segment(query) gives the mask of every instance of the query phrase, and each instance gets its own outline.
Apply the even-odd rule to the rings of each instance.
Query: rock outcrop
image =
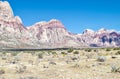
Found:
[[[10,8],[10,4],[6,1],[2,2],[1,0],[0,2],[0,18],[5,19],[3,20],[8,20],[13,17],[14,17],[14,16],[11,6]]]
[[[3,48],[61,48],[72,47],[76,48],[83,47],[103,47],[110,46],[108,47],[115,46],[120,46],[120,35],[118,32],[104,29],[101,29],[95,32],[95,31],[88,29],[83,32],[83,34],[73,34],[67,31],[63,24],[58,20],[54,19],[53,19],[48,22],[39,22],[34,24],[34,25],[27,27],[25,27],[22,23],[22,21],[19,16],[14,16],[12,9],[7,1],[0,1],[0,47]]]
[[[117,31],[111,30],[107,30],[102,28],[102,29],[99,30],[95,32],[95,31],[90,30],[86,30],[82,33],[84,34],[79,35],[79,36],[86,45],[86,42],[88,46],[93,47],[113,47],[120,46],[120,35]]]

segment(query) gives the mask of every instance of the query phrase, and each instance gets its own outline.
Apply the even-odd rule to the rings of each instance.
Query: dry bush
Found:
[[[0,71],[0,75],[5,74],[5,70],[1,69]]]
[[[16,72],[18,73],[22,73],[25,72],[27,67],[23,65],[18,65],[16,68]]]
[[[30,77],[18,78],[21,79],[39,79],[36,77],[30,76]]]
[[[103,62],[107,59],[106,58],[105,56],[99,56],[97,59],[97,61],[102,62]]]
[[[114,54],[119,55],[120,55],[120,51],[118,51]]]
[[[114,66],[111,66],[111,72],[115,72],[113,73],[119,72],[120,74],[120,67],[116,65],[112,65]]]

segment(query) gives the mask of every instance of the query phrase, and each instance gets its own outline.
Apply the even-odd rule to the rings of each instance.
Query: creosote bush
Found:
[[[111,49],[109,48],[107,48],[106,51],[111,51]]]
[[[64,52],[63,52],[60,53],[64,56],[68,54]]]
[[[74,51],[73,49],[68,49],[68,51],[66,52],[70,53]]]
[[[91,52],[93,50],[91,49],[85,49],[86,52]]]
[[[120,50],[120,48],[113,48],[113,50]]]
[[[6,55],[6,52],[3,52],[4,55]]]
[[[11,55],[13,56],[17,56],[18,52],[12,52]]]
[[[79,54],[79,51],[74,51],[73,54]]]
[[[3,55],[2,60],[6,60],[7,58],[8,57],[4,56]]]
[[[120,51],[118,51],[114,54],[119,55],[120,55]]]
[[[42,59],[43,57],[43,53],[39,53],[38,56],[39,59]]]
[[[61,52],[61,54],[67,54],[65,52]]]
[[[94,49],[94,52],[98,52],[98,50],[96,49]]]
[[[56,55],[57,53],[56,52],[52,52],[52,54]]]

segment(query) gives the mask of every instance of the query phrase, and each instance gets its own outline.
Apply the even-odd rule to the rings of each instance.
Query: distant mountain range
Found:
[[[7,1],[0,1],[0,47],[3,48],[67,48],[71,47],[75,48],[86,47],[116,47],[120,46],[120,33],[116,32],[118,31],[111,30],[101,29],[97,31],[90,30],[90,29],[85,30],[82,34],[74,34],[67,31],[64,26],[59,20],[53,19],[48,22],[39,22],[34,24],[34,25],[27,27],[25,27],[22,23],[22,21],[19,16],[14,16],[12,9]]]

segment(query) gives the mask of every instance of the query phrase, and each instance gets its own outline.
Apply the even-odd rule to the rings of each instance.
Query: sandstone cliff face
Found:
[[[80,47],[94,47],[111,46],[120,46],[120,34],[115,31],[108,30],[104,29],[101,29],[95,32],[95,31],[88,29],[83,32],[83,34],[73,34],[67,31],[64,26],[59,20],[53,19],[48,22],[39,22],[34,24],[34,25],[27,27],[23,26],[22,21],[19,16],[14,16],[12,9],[9,4],[8,2],[4,1],[5,2],[0,1],[0,47],[4,48],[8,47],[17,48],[56,48],[73,47],[75,48]]]
[[[41,22],[37,23],[34,25],[30,27],[28,27],[28,29],[29,33],[34,37],[32,38],[36,40],[35,43],[36,41],[38,45],[39,43],[40,48],[41,46],[44,47],[42,46],[46,47],[48,46],[49,47],[67,47],[72,45],[73,46],[77,45],[77,43],[75,41],[75,36],[70,35],[70,33],[68,33],[66,29],[65,29],[63,25],[60,21],[53,19],[48,22]]]
[[[0,18],[5,19],[3,20],[8,20],[8,19],[13,17],[14,15],[12,9],[7,1],[2,2],[1,0],[0,2]]]
[[[19,45],[21,45],[24,39],[28,37],[26,36],[29,36],[27,30],[23,25],[21,20],[19,16],[14,16],[12,9],[7,1],[2,2],[1,0],[0,3],[0,41],[1,47],[19,47]]]
[[[84,43],[85,44],[86,44],[91,47],[111,47],[120,46],[120,34],[118,32],[111,30],[101,29],[97,31],[96,32],[91,30],[86,30],[82,33],[84,34],[79,35],[79,39],[80,37]]]

